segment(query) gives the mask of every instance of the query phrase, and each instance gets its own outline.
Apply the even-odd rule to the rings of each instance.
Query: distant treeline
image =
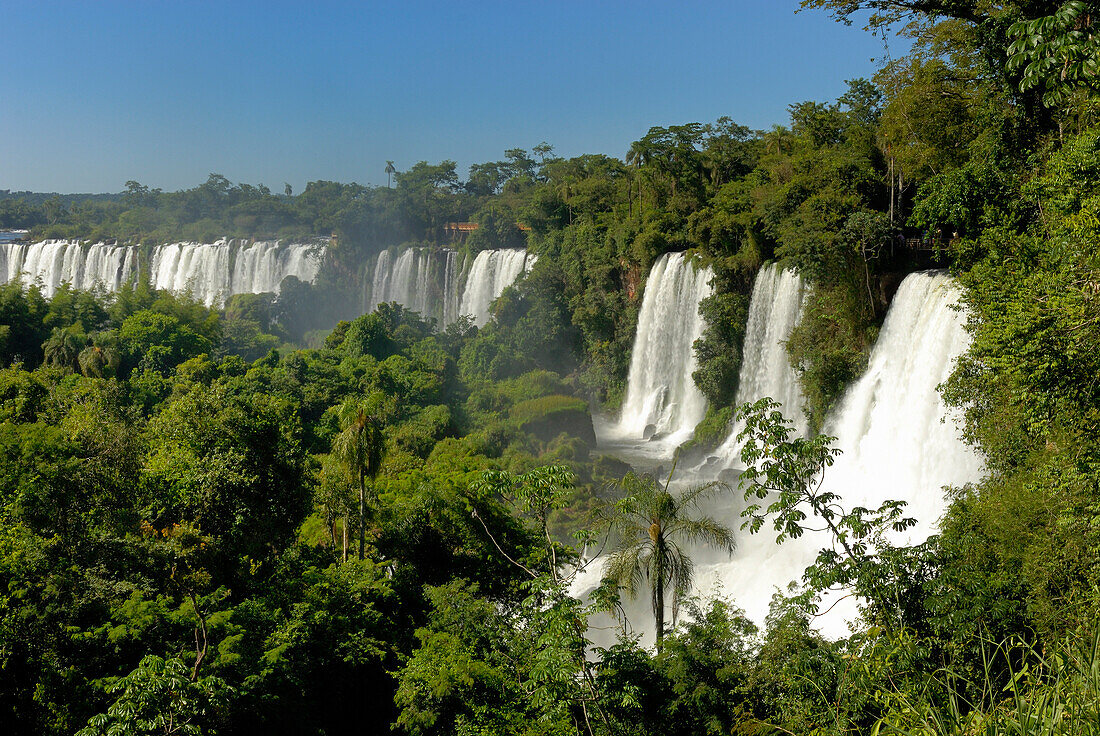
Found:
[[[67,206],[76,203],[87,201],[118,201],[123,197],[123,193],[77,193],[65,194],[54,192],[15,191],[8,189],[0,189],[0,201],[7,200],[21,200],[29,205],[41,205],[50,200],[56,199]]]

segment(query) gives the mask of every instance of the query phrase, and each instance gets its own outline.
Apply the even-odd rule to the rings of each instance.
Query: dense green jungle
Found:
[[[386,187],[313,181],[302,192],[233,183],[216,173],[194,189],[167,193],[132,181],[116,196],[0,194],[0,228],[31,230],[29,236],[145,245],[182,240],[332,237],[316,281],[287,280],[278,294],[237,294],[218,307],[138,281],[115,292],[0,284],[0,732],[11,734],[449,734],[922,734],[1100,734],[1100,7],[1080,0],[805,0],[803,6],[891,38],[900,31],[909,50],[835,100],[792,103],[789,125],[756,132],[729,119],[651,128],[623,156],[558,157],[547,143],[471,167],[463,180],[453,161],[388,167]],[[898,282],[913,270],[948,267],[962,288],[972,342],[942,391],[986,465],[982,481],[953,489],[937,535],[916,546],[895,545],[887,531],[909,525],[901,504],[840,512],[814,489],[833,458],[827,437],[796,438],[768,406],[734,407],[752,278],[771,261],[799,271],[813,288],[788,348],[814,430],[862,371]],[[623,396],[646,273],[661,254],[684,251],[714,272],[694,379],[709,405],[682,458],[713,450],[739,411],[746,419],[745,472],[737,482],[677,490],[596,449],[590,413],[617,411]],[[523,246],[539,258],[528,274],[496,300],[490,322],[440,325],[393,302],[361,314],[364,263],[397,245],[464,251]],[[767,622],[754,623],[727,597],[692,596],[692,561],[680,539],[731,549],[753,531],[791,537],[824,523],[834,538],[796,588],[775,596]],[[629,596],[652,601],[658,640],[648,648],[625,628],[611,647],[591,644],[589,618],[617,615]],[[827,640],[814,627],[824,590],[858,594],[861,615],[848,638]],[[701,498],[765,498],[747,526],[726,527],[699,511]],[[574,582],[606,542],[610,563],[600,587],[580,598]],[[478,223],[461,239],[446,224]]]

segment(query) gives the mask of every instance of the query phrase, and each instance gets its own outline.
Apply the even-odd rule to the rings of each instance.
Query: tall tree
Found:
[[[392,175],[396,173],[396,169],[392,160],[387,160],[385,171],[387,174],[387,188],[391,188],[391,179]]]
[[[337,409],[341,430],[334,440],[332,450],[335,455],[341,459],[348,473],[359,482],[359,538],[358,559],[364,559],[365,541],[365,520],[366,482],[368,478],[373,482],[379,472],[384,455],[383,410],[386,398],[377,391],[364,399],[348,399]]]
[[[735,548],[734,532],[714,519],[704,515],[692,516],[701,500],[726,487],[721,482],[713,482],[692,486],[676,496],[670,491],[672,473],[662,485],[654,476],[628,473],[619,484],[627,496],[615,504],[613,513],[608,520],[610,532],[617,538],[617,546],[606,565],[604,579],[617,584],[634,599],[644,584],[648,585],[655,622],[656,642],[659,650],[664,637],[666,599],[671,591],[672,627],[675,623],[680,603],[693,586],[694,564],[684,547],[691,544],[709,544],[732,553]]]

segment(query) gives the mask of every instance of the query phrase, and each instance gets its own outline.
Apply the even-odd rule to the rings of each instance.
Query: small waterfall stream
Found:
[[[805,437],[809,429],[803,410],[804,404],[797,375],[787,358],[786,343],[800,318],[807,290],[802,278],[794,271],[783,269],[775,264],[767,264],[758,272],[753,287],[742,350],[742,358],[735,407],[769,397],[780,403],[785,417],[792,421],[796,432]],[[744,424],[736,421],[727,438],[715,453],[725,467],[739,463],[740,444],[736,438]]]

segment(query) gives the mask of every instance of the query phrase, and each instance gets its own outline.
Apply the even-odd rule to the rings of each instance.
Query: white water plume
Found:
[[[534,265],[536,257],[528,254],[525,250],[511,249],[481,250],[475,258],[465,281],[465,286],[458,309],[458,314],[471,316],[478,327],[487,323],[491,315],[490,310],[491,303],[500,296],[504,289],[511,285]]]
[[[906,515],[917,519],[918,524],[901,542],[921,542],[934,529],[947,504],[942,487],[977,481],[983,472],[981,458],[960,439],[956,417],[947,409],[937,388],[950,374],[955,362],[970,342],[961,313],[953,308],[959,293],[953,281],[941,272],[928,272],[909,275],[898,290],[871,354],[867,371],[850,389],[826,422],[825,433],[838,437],[836,446],[844,452],[826,473],[824,487],[838,494],[838,503],[847,511],[855,507],[876,508],[889,499],[907,502]],[[707,559],[705,550],[697,575],[703,589],[721,587],[757,622],[764,621],[773,592],[796,580],[831,539],[823,533],[811,532],[777,546],[769,523],[757,535],[743,535],[733,560]],[[848,599],[816,624],[829,636],[843,636],[856,613],[854,600]],[[736,529],[743,503],[737,493],[724,513],[725,521]]]
[[[284,276],[293,275],[305,281],[312,281],[317,274],[319,245],[259,241],[245,244],[238,241],[221,240],[214,243],[179,243],[156,246],[150,249],[149,276],[153,287],[180,292],[188,289],[196,298],[209,305],[221,304],[230,294],[276,292]],[[67,283],[80,290],[99,286],[112,291],[135,279],[141,267],[141,247],[102,244],[88,244],[64,240],[46,240],[35,243],[0,243],[0,276],[6,281],[21,279],[27,282],[41,281],[46,296],[51,296],[62,283]]]
[[[619,421],[614,425],[601,428],[611,441],[646,440],[653,438],[660,454],[668,454],[689,437],[706,412],[706,399],[695,385],[692,375],[697,366],[692,343],[702,335],[704,321],[699,312],[699,302],[711,294],[710,282],[712,275],[710,268],[697,268],[686,259],[683,253],[664,254],[653,266],[646,283],[631,359],[626,392]]]

